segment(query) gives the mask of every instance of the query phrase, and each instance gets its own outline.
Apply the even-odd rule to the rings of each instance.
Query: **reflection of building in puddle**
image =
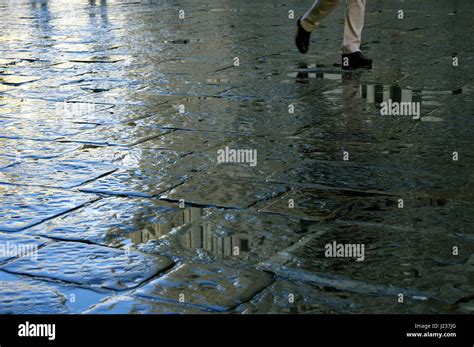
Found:
[[[330,92],[344,94],[344,89],[348,88],[352,89],[358,88],[356,95],[362,99],[366,99],[368,103],[377,104],[390,101],[401,103],[422,103],[425,105],[431,105],[435,106],[440,105],[439,98],[441,96],[463,94],[471,92],[471,88],[467,86],[451,90],[440,91],[403,88],[396,85],[388,85],[373,83],[359,83],[359,76],[354,72],[341,72],[336,68],[324,68],[318,67],[314,64],[308,66],[300,64],[297,72],[288,73],[288,76],[293,78],[300,83],[309,83],[311,79],[322,79],[342,82],[342,87]]]
[[[145,243],[151,240],[159,239],[159,238],[168,234],[175,228],[183,226],[201,218],[204,209],[198,208],[192,208],[185,208],[174,214],[172,218],[163,223],[158,222],[153,224],[149,224],[143,229],[129,234],[130,239],[134,244],[138,244]]]
[[[403,89],[397,86],[392,86],[373,84],[362,84],[359,88],[360,97],[367,100],[368,103],[372,103],[379,104],[383,102],[388,102],[390,99],[394,102],[421,102],[422,96],[421,98],[422,92],[418,90]]]
[[[185,226],[183,233],[179,237],[180,242],[183,247],[190,249],[203,249],[217,256],[225,256],[240,255],[247,252],[251,249],[253,243],[249,235],[243,233],[233,234],[229,236],[218,236],[215,232],[214,224],[206,221],[202,220],[203,213],[203,209],[191,207],[183,209],[177,213],[168,221],[164,223],[157,223],[151,224],[141,230],[129,234],[130,241],[135,244],[141,244],[149,241],[158,239],[169,234],[173,229]]]
[[[221,255],[226,256],[239,255],[247,252],[250,250],[251,244],[249,237],[245,234],[237,234],[230,236],[218,236],[213,232],[211,223],[202,222],[197,225],[193,225],[187,230],[186,234],[180,237],[183,246],[189,249],[203,249],[217,256]]]

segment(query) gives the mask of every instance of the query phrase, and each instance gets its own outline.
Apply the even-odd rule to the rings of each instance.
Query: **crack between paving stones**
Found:
[[[247,300],[241,302],[235,305],[228,310],[227,310],[224,312],[229,312],[236,309],[242,305],[249,303],[258,295],[264,291],[275,283],[277,279],[277,275],[271,271],[263,270],[263,272],[268,273],[272,276],[272,281],[266,286],[256,292]]]
[[[35,252],[49,245],[54,243],[54,242],[50,237],[50,240],[39,246],[37,246],[37,249],[33,251],[27,253],[20,256],[13,257],[0,262],[0,269],[4,266],[21,258],[26,257]],[[30,235],[26,235],[20,234],[23,236],[28,236]]]
[[[57,283],[73,284],[79,286],[80,288],[92,290],[99,293],[108,292],[112,291],[112,293],[119,294],[124,294],[128,291],[132,291],[143,285],[153,279],[160,277],[166,273],[172,270],[176,265],[174,262],[168,266],[169,267],[164,268],[152,277],[141,282],[134,286],[126,288],[121,290],[112,288],[102,287],[96,287],[85,284],[79,282],[69,281],[49,277],[45,276],[39,276],[31,274],[14,272],[4,268],[5,264],[0,267],[0,271],[3,271],[12,274],[16,275],[25,276],[36,279],[40,281],[52,282]],[[106,246],[99,246],[117,250],[117,248]],[[13,259],[12,263],[13,262],[24,257],[24,256]],[[137,250],[138,253],[149,254],[144,252]],[[52,242],[47,245],[54,244],[54,242]],[[75,241],[69,241],[72,242],[77,242]]]
[[[260,203],[262,203],[267,202],[282,196],[283,195],[292,190],[291,189],[291,188],[287,186],[284,187],[287,188],[283,191],[273,196],[265,197],[252,203],[245,208],[250,209],[256,205]]]
[[[113,170],[105,173],[99,176],[92,178],[72,187],[69,188],[71,189],[78,189],[78,187],[82,186],[95,181],[112,174],[118,170],[120,170],[117,168]]]
[[[81,188],[77,189],[81,192],[89,194],[94,194],[100,196],[104,198],[116,197],[131,198],[143,198],[150,199],[154,198],[154,196],[144,193],[130,193],[110,192],[96,191],[91,189],[83,188]]]
[[[224,206],[208,204],[202,204],[191,202],[186,202],[185,200],[185,205],[193,207],[206,208],[224,209],[227,210],[237,210],[242,211],[248,209],[248,207],[238,207]],[[157,199],[165,201],[169,202],[178,203],[182,199],[161,198]]]
[[[236,67],[233,65],[231,65],[229,66],[215,70],[211,71],[214,72],[219,72],[232,68]]]

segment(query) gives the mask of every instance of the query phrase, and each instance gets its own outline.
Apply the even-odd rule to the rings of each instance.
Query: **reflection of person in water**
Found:
[[[342,49],[342,68],[346,70],[351,70],[361,68],[371,68],[372,60],[364,57],[360,51],[361,35],[364,23],[365,10],[366,0],[347,0],[346,5],[345,16],[344,35]],[[299,19],[297,24],[298,28],[295,40],[297,47],[302,54],[308,52],[311,32],[319,26],[321,20],[327,16],[338,4],[340,0],[316,0],[311,8]]]

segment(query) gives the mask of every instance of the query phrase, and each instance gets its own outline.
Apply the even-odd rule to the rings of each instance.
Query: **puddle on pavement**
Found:
[[[348,88],[357,89],[356,97],[365,99],[367,103],[372,104],[379,105],[383,102],[387,102],[391,100],[398,103],[419,103],[425,106],[431,106],[435,107],[441,105],[440,98],[451,95],[468,94],[472,91],[468,85],[450,90],[430,90],[414,89],[406,87],[404,88],[397,85],[391,85],[376,83],[366,83],[361,81],[358,72],[346,72],[336,68],[318,67],[315,65],[299,65],[297,71],[289,73],[286,76],[292,78],[298,83],[311,83],[311,81],[320,80],[334,81],[343,83],[341,87],[329,91],[328,93],[343,94]]]
[[[311,224],[273,214],[249,213],[237,210],[232,211],[209,208],[187,207],[174,215],[172,222],[151,224],[138,231],[128,234],[129,240],[140,249],[170,256],[178,256],[186,260],[209,261],[218,259],[232,263],[256,264],[275,255],[279,251],[297,242],[301,238],[300,233],[304,233]]]
[[[185,230],[179,232],[179,245],[190,251],[200,250],[204,250],[218,257],[229,257],[247,254],[253,247],[255,242],[250,235],[244,232],[228,236],[219,236],[215,227],[212,223],[201,220],[206,210],[201,208],[193,207],[183,209],[175,215],[170,223],[150,225],[141,230],[129,234],[128,237],[133,244],[138,245],[146,243],[150,241],[168,237],[172,231]]]

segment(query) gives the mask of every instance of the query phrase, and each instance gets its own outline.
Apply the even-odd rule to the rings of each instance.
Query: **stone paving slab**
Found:
[[[47,101],[63,103],[68,101],[73,98],[77,98],[83,95],[87,95],[88,92],[78,89],[73,86],[64,86],[60,88],[55,85],[49,85],[48,83],[53,82],[46,79],[42,79],[30,84],[16,86],[12,89],[6,91],[5,94],[13,97],[37,99],[38,100],[47,100]]]
[[[255,296],[250,302],[243,304],[236,309],[239,313],[250,314],[267,314],[284,313],[289,314],[312,313],[328,314],[332,313],[336,310],[341,313],[354,313],[361,309],[361,306],[356,303],[352,298],[349,298],[342,293],[333,293],[317,287],[302,283],[296,283],[279,279],[274,283]]]
[[[157,129],[158,128],[150,129],[149,127],[139,126],[132,122],[133,123],[114,125],[103,125],[88,131],[83,132],[75,136],[61,138],[60,140],[65,141],[81,143],[86,143],[99,145],[120,146],[131,146],[149,139],[163,135],[169,132],[169,130]]]
[[[110,173],[117,169],[112,166],[100,163],[91,164],[86,162],[70,162],[66,160],[46,160],[38,161],[28,160],[9,167],[5,168],[0,171],[0,183],[27,185],[34,185],[55,188],[61,188],[66,189],[76,187],[89,181],[93,180]]]
[[[18,274],[23,274],[74,283],[86,286],[118,290],[123,290],[133,288],[171,266],[173,262],[169,259],[164,257],[147,255],[143,253],[132,251],[128,252],[112,248],[75,242],[57,242],[40,249],[37,255],[37,259],[21,258],[9,263],[0,268],[6,271]]]
[[[341,153],[341,161],[313,161],[305,160],[307,166],[302,164],[297,167],[291,167],[284,172],[278,172],[268,178],[269,182],[287,182],[290,184],[324,184],[333,187],[338,187],[356,190],[377,190],[384,191],[388,193],[400,193],[401,191],[413,193],[429,192],[434,193],[445,192],[455,189],[459,189],[459,186],[466,183],[465,178],[459,177],[452,179],[429,171],[419,170],[412,168],[389,166],[366,166],[359,163],[343,162]]]
[[[105,300],[98,304],[93,306],[84,312],[86,314],[204,314],[210,312],[203,310],[199,310],[195,308],[181,304],[174,304],[169,302],[148,300],[144,298],[138,298],[130,296],[125,296],[118,295]]]
[[[83,107],[84,109],[84,114],[79,115],[82,122],[88,122],[101,125],[125,123],[125,124],[137,121],[152,116],[157,113],[161,112],[161,110],[166,108],[167,98],[162,101],[158,101],[151,109],[145,106],[119,105],[112,105],[90,104],[96,106],[97,109],[89,113],[87,105]],[[81,106],[76,108],[80,110]],[[72,109],[74,106],[71,106]]]
[[[453,313],[452,308],[434,300],[425,300],[427,301],[415,300],[407,297],[404,304],[399,304],[396,298],[363,294],[349,293],[322,286],[311,285],[301,282],[295,282],[284,280],[277,280],[277,281],[256,295],[251,301],[240,306],[235,311],[245,314],[365,314],[363,313],[389,314],[395,312],[407,314],[419,314],[429,312],[431,308],[436,307],[437,312],[449,313]]]
[[[171,167],[176,166],[178,161],[185,156],[189,154],[189,152],[180,152],[172,150],[149,148],[139,144],[127,150],[126,155],[117,163],[121,168],[134,169],[138,167],[144,172],[161,172],[170,170]]]
[[[39,77],[31,76],[10,75],[6,76],[0,77],[0,83],[6,85],[18,86],[21,85],[37,81],[40,79]]]
[[[3,156],[0,156],[0,169],[1,169],[8,166],[12,165],[16,163],[16,158],[7,157]]]
[[[340,216],[344,207],[348,208],[352,198],[348,195],[344,195],[344,192],[318,189],[303,189],[295,189],[273,199],[263,206],[260,210],[264,212],[276,213],[306,220],[317,221],[326,221]]]
[[[433,195],[428,196],[424,195],[418,196],[414,195],[398,196],[368,196],[363,199],[354,199],[347,213],[339,216],[339,220],[344,223],[353,224],[369,220],[373,224],[380,224],[392,228],[400,230],[432,230],[438,232],[442,230],[448,235],[455,234],[462,235],[460,234],[469,235],[472,224],[470,220],[470,216],[474,215],[474,204],[468,201],[462,194],[469,194],[469,192],[462,192]],[[445,225],[443,221],[446,217],[448,213],[452,218],[449,224]],[[464,205],[462,209],[457,208],[460,204]],[[402,202],[403,208],[399,207]]]
[[[112,105],[101,104],[85,102],[85,103],[61,102],[30,98],[24,99],[12,96],[12,97],[3,96],[2,99],[9,101],[4,105],[0,106],[0,113],[3,117],[7,117],[13,119],[22,119],[26,121],[31,120],[42,120],[44,121],[56,118],[61,120],[63,122],[67,120],[72,122],[76,121],[80,118],[87,117],[90,113],[104,111],[114,106]]]
[[[0,141],[1,145],[0,154],[5,156],[14,157],[18,159],[26,158],[39,159],[48,159],[60,156],[66,153],[71,152],[79,148],[81,145],[73,144],[67,144],[50,141],[38,141],[1,138]]]
[[[109,246],[120,247],[133,234],[139,232],[148,232],[155,233],[168,225],[172,225],[177,215],[182,213],[179,207],[163,201],[149,199],[112,197],[102,199],[91,204],[26,230],[25,233],[29,235],[40,235],[60,240],[75,241],[84,241]],[[162,236],[158,233],[156,237]]]
[[[12,89],[13,89],[13,87],[8,85],[2,84],[0,84],[0,93],[3,93],[8,91]]]
[[[21,139],[44,140],[51,141],[68,138],[82,132],[95,128],[97,124],[89,124],[69,122],[59,121],[59,117],[56,121],[50,118],[46,120],[44,119],[27,120],[23,119],[15,120],[7,124],[0,135],[3,138]]]
[[[258,292],[268,286],[272,281],[272,276],[267,273],[250,269],[251,270],[233,268],[218,264],[186,264],[136,290],[134,294],[140,297],[165,300],[173,302],[179,302],[180,294],[184,294],[184,303],[217,311],[226,311],[251,298]]]
[[[146,100],[164,96],[175,95],[183,97],[189,96],[198,97],[209,97],[214,96],[228,89],[228,87],[219,85],[210,85],[204,82],[195,81],[197,80],[192,74],[188,74],[187,76],[181,73],[179,76],[175,76],[172,72],[167,71],[162,78],[158,78],[160,82],[150,83],[144,88],[139,90],[136,95],[132,98],[137,104],[140,104],[137,100],[144,100],[141,104],[145,104]],[[201,65],[208,66],[208,62]],[[126,97],[130,95],[130,93],[125,93]],[[194,66],[195,69],[200,67]]]
[[[261,200],[268,199],[278,194],[286,191],[287,189],[284,185],[268,184],[263,184],[226,179],[224,177],[207,176],[209,177],[201,177],[193,178],[181,185],[173,189],[168,193],[163,194],[160,198],[180,201],[182,199],[186,202],[207,206],[213,206],[233,208],[246,208]]]
[[[41,246],[50,241],[44,238],[38,237],[37,236],[31,237],[18,234],[14,234],[0,233],[0,262],[4,262],[11,259],[29,254],[34,257],[34,252]]]
[[[216,158],[217,153],[216,149],[199,149],[199,141],[194,149],[192,149],[192,152],[187,153],[178,160],[175,165],[171,166],[167,169],[170,174],[182,174],[182,172],[188,172],[190,177],[202,175],[207,175],[211,176],[215,175],[218,171],[218,164]]]
[[[80,147],[76,150],[66,154],[61,157],[61,160],[70,163],[94,165],[107,165],[118,168],[122,167],[121,161],[130,151],[126,148],[115,146],[104,146],[89,144],[80,144]]]
[[[125,170],[119,170],[111,174],[80,187],[79,189],[84,192],[97,193],[112,195],[143,197],[153,197],[178,185],[184,182],[186,177],[169,174],[165,172],[143,172],[140,170],[123,169]]]
[[[15,63],[15,60],[13,59],[0,59],[0,66],[7,66]]]
[[[48,189],[37,187],[32,187],[8,185],[0,185],[0,200],[2,207],[0,211],[0,231],[18,231],[26,228],[63,213],[87,203],[96,200],[98,197],[92,194],[86,194],[78,192],[71,192],[54,189]]]
[[[134,88],[130,86],[124,87],[118,87],[105,91],[98,93],[87,93],[80,95],[76,97],[74,96],[68,99],[68,101],[77,102],[86,102],[103,103],[119,105],[142,106],[146,105],[147,100],[151,97],[145,93],[143,86],[138,86]],[[152,95],[159,95],[157,92]]]
[[[198,131],[176,130],[168,134],[147,141],[139,144],[139,148],[156,149],[166,149],[181,152],[193,151],[194,152],[199,152],[220,146],[223,141],[231,135],[205,131],[204,132]]]
[[[43,278],[37,278],[25,275],[17,275],[0,270],[0,282],[11,283],[15,285],[21,284],[25,284],[34,288],[38,287],[41,289],[50,290],[53,295],[60,294],[58,295],[64,298],[62,312],[60,313],[68,313],[79,314],[89,307],[100,302],[104,298],[109,297],[117,292],[113,291],[94,288],[94,290],[86,288],[83,288],[78,285],[73,284],[47,280]],[[32,305],[27,313],[30,314],[47,313],[41,305]],[[15,313],[14,307],[12,313]],[[39,312],[35,311],[37,307]]]
[[[285,144],[285,140],[291,143],[291,139],[287,140],[287,137],[271,135],[266,135],[261,137],[246,135],[243,136],[237,135],[223,141],[219,146],[212,150],[200,153],[201,157],[196,155],[196,160],[200,160],[208,166],[208,172],[219,177],[226,177],[230,179],[242,180],[266,183],[272,178],[284,173],[296,166],[297,162],[300,158],[296,156],[293,146]],[[244,162],[220,162],[219,158],[220,153],[228,153],[236,151],[252,151],[254,163]],[[246,153],[241,156],[246,161]]]
[[[145,119],[147,123],[163,124],[168,127],[183,129],[207,131],[211,130],[219,133],[231,131],[237,133],[253,133],[257,131],[264,131],[270,120],[274,122],[281,112],[287,109],[289,105],[280,105],[283,107],[279,111],[269,103],[265,105],[268,108],[262,107],[262,103],[254,103],[237,101],[223,98],[209,97],[188,97],[186,98],[179,98],[167,104],[165,109],[152,117]],[[245,116],[251,112],[257,116],[249,119]],[[179,108],[184,106],[184,110]],[[287,115],[283,116],[278,118],[283,118]]]
[[[60,293],[46,286],[40,285],[33,285],[21,282],[0,281],[0,314],[63,314],[68,312],[67,306],[65,304],[66,298]]]
[[[346,280],[359,282],[361,293],[370,292],[393,296],[397,290],[412,296],[417,296],[416,292],[423,293],[428,298],[452,305],[470,295],[472,278],[472,241],[460,239],[457,235],[430,228],[429,233],[425,229],[417,230],[410,228],[396,228],[383,224],[360,223],[362,224],[347,224],[331,227],[330,231],[319,237],[313,239],[301,247],[290,252],[289,262],[284,265],[289,269],[295,269],[296,278],[299,270],[327,277],[335,288],[347,290]],[[326,256],[327,245],[334,247],[334,243],[342,245],[364,245],[363,259],[357,254],[345,254],[345,256]],[[453,255],[453,245],[464,250],[457,255]],[[431,238],[436,238],[438,242],[427,247]],[[423,259],[418,257],[423,253]],[[390,242],[385,241],[388,237]]]

